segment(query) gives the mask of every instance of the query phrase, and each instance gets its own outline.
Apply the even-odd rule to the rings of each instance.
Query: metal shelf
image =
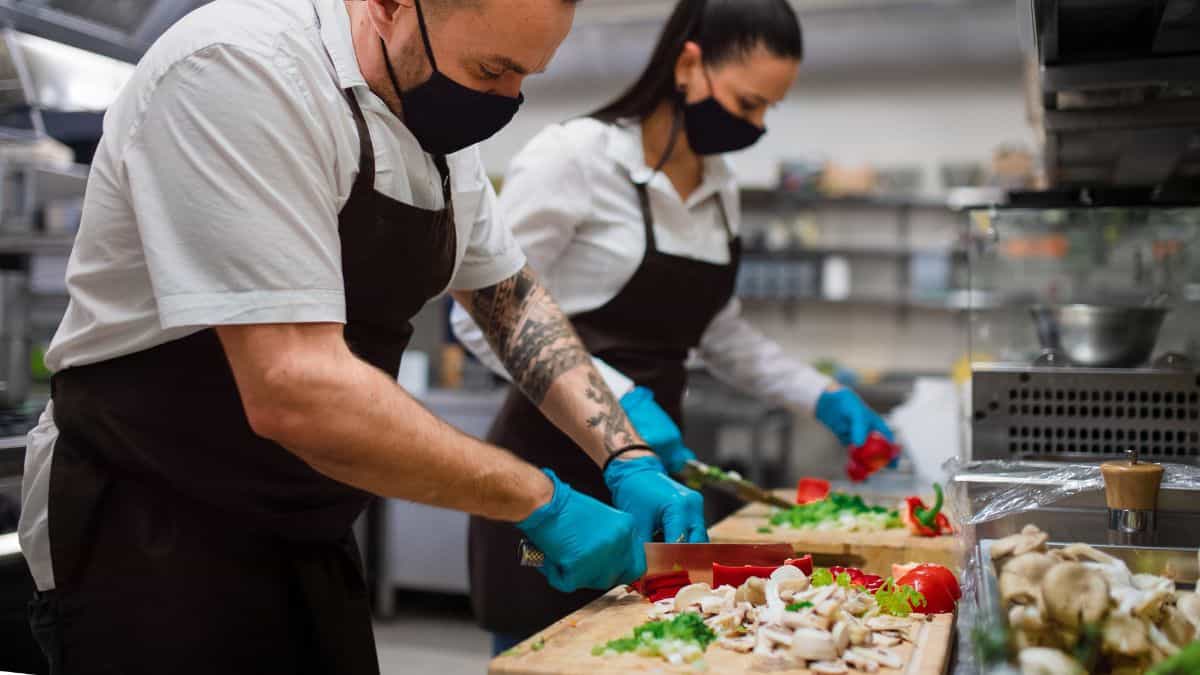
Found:
[[[809,261],[816,257],[829,256],[838,256],[872,258],[896,258],[905,259],[917,256],[936,256],[941,255],[961,258],[967,256],[967,249],[961,246],[945,247],[909,247],[901,244],[894,246],[824,246],[808,247],[778,251],[747,250],[745,254],[745,261]]]
[[[834,197],[797,194],[784,191],[756,188],[748,188],[741,191],[742,206],[744,210],[756,210],[773,209],[783,207],[797,209],[842,208],[865,208],[891,210],[904,209],[921,209],[952,210],[945,199],[927,198],[912,196],[887,196],[881,195]]]
[[[24,235],[10,235],[0,234],[0,254],[70,254],[74,241],[74,235],[52,236]]]
[[[759,305],[767,306],[810,305],[880,306],[907,309],[952,312],[967,312],[972,310],[991,309],[1005,306],[1004,300],[997,298],[990,298],[972,305],[964,295],[965,291],[952,291],[946,297],[941,299],[890,295],[857,295],[844,299],[829,299],[817,296],[773,297],[760,297],[738,296],[742,303],[750,306]]]

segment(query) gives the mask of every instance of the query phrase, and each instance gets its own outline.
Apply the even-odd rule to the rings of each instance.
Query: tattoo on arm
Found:
[[[588,374],[589,386],[586,392],[588,399],[600,405],[601,411],[587,420],[588,427],[601,430],[606,450],[610,453],[636,442],[630,430],[629,422],[619,402],[597,372],[593,371]]]
[[[526,396],[538,406],[542,405],[552,384],[561,375],[591,360],[565,316],[528,268],[524,268],[515,276],[496,285],[476,292],[471,297],[471,313],[517,385]]]

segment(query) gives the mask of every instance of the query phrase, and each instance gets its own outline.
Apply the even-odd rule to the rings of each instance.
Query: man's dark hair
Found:
[[[614,101],[594,112],[589,116],[610,123],[626,118],[645,119],[665,100],[676,95],[675,66],[687,42],[695,41],[701,48],[705,65],[717,66],[731,59],[744,57],[760,45],[776,56],[800,60],[803,56],[803,36],[799,19],[787,0],[680,0],[669,19],[644,71],[634,85]]]

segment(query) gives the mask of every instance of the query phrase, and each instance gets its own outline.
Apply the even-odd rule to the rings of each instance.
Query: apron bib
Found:
[[[601,307],[570,318],[588,350],[639,384],[652,390],[658,403],[682,426],[682,398],[686,385],[686,361],[689,351],[698,345],[708,325],[733,296],[741,253],[741,241],[733,236],[725,206],[716,196],[729,241],[730,263],[718,264],[662,253],[657,245],[649,193],[646,184],[634,182],[643,218],[647,251],[634,275],[615,297]],[[538,571],[519,566],[517,552],[522,535],[513,525],[472,516],[469,529],[469,560],[472,602],[481,625],[491,631],[508,634],[532,634],[602,595],[602,591],[582,591],[566,595],[553,589]],[[487,438],[537,466],[550,468],[575,489],[611,505],[611,495],[596,464],[568,437],[551,424],[520,392],[512,388]]]
[[[50,539],[57,589],[34,600],[31,621],[59,673],[378,673],[378,665],[361,562],[349,528],[372,497],[321,475],[281,446],[255,435],[247,421],[233,375],[214,329],[209,329],[149,350],[55,374],[53,382],[54,418],[60,433],[54,448],[49,497]],[[344,337],[357,356],[395,377],[412,332],[410,319],[449,284],[455,266],[456,242],[448,168],[443,156],[435,159],[442,177],[445,208],[434,212],[402,203],[375,191],[375,153],[365,119],[352,90],[344,93],[359,130],[361,165],[350,196],[339,215],[347,320]]]

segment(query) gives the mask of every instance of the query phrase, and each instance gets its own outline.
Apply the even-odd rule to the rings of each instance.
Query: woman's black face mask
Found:
[[[755,144],[765,133],[766,129],[755,125],[725,108],[716,98],[711,79],[706,70],[705,75],[711,92],[710,96],[694,104],[682,103],[685,129],[689,144],[693,151],[702,156],[721,154],[742,150]]]
[[[418,0],[416,6],[420,30],[428,59],[433,71],[430,79],[407,92],[402,92],[387,52],[386,45],[381,38],[389,78],[404,108],[405,125],[413,134],[426,152],[436,155],[451,154],[492,137],[512,120],[524,100],[523,95],[514,98],[478,91],[453,81],[438,69],[429,37],[425,19]]]

